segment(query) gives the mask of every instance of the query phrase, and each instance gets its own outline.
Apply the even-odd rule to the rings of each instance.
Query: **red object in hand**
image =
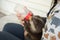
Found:
[[[27,16],[23,19],[28,20],[29,20],[29,19],[32,15],[32,13],[30,12],[28,12]]]

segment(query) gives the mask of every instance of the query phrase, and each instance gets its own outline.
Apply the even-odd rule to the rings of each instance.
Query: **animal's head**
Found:
[[[31,16],[29,20],[24,20],[25,23],[24,24],[26,30],[31,33],[38,33],[42,32],[42,28],[44,27],[46,20],[46,18],[38,16]]]

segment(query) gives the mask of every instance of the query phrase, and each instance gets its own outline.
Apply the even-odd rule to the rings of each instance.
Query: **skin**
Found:
[[[21,25],[24,26],[23,23],[24,25],[24,20],[23,22],[24,17],[18,12],[16,12],[17,14],[16,15],[19,21],[20,20],[21,21]],[[24,31],[24,36],[26,37],[28,33],[27,31]]]

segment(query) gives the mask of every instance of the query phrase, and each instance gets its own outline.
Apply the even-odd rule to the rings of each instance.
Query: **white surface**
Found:
[[[39,15],[45,17],[46,17],[46,15],[49,10],[51,4],[51,0],[0,0],[1,2],[1,8],[0,6],[1,9],[0,10],[6,14],[8,15],[13,14],[17,14],[15,12],[15,8],[17,5],[23,5],[28,7],[35,15]],[[21,7],[22,6],[20,6],[20,7]]]
[[[6,16],[0,19],[0,30],[1,32],[3,28],[6,23],[16,23],[20,24],[20,22],[15,15],[8,15],[10,16]]]

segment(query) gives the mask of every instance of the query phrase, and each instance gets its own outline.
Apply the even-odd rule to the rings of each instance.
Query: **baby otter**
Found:
[[[42,30],[44,27],[46,20],[46,18],[44,17],[36,16],[32,15],[34,16],[31,16],[29,20],[24,20],[25,24],[24,22],[25,29],[28,33],[28,37],[27,35],[26,39],[29,38],[31,40],[41,40],[42,34],[43,34]]]

